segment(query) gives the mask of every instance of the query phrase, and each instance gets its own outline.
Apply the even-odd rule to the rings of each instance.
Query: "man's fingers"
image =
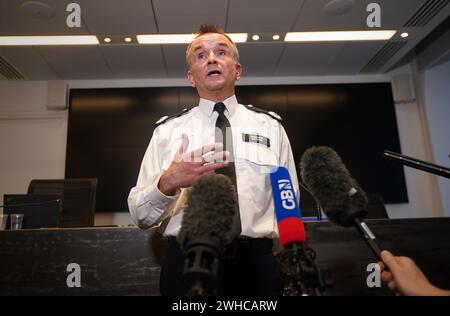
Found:
[[[392,273],[384,271],[383,273],[382,271],[381,277],[382,281],[386,283],[388,283],[393,280],[393,276]]]
[[[205,165],[202,166],[199,171],[200,171],[201,174],[218,169],[225,167],[229,164],[226,160],[225,162],[220,162],[212,163]]]
[[[206,145],[205,145],[190,152],[184,154],[184,161],[187,162],[195,162],[204,163],[203,156],[206,155],[211,154],[215,151],[222,151],[223,147],[223,144],[219,143],[214,143]]]
[[[388,286],[389,289],[394,290],[396,289],[396,282],[394,281],[390,281],[387,286]]]
[[[174,159],[175,162],[180,162],[184,159],[185,155],[184,155],[187,149],[189,144],[189,140],[187,134],[183,133],[182,136],[182,140]]]
[[[201,147],[194,150],[194,156],[196,157],[200,157],[212,151],[219,151],[223,150],[223,144],[221,143],[214,143],[206,145],[205,145]]]
[[[187,135],[188,134],[183,133],[182,136],[182,142],[179,149],[179,153],[182,154],[186,152],[189,144],[189,139]]]
[[[220,162],[222,162],[227,161],[227,157],[229,157],[230,153],[227,151],[223,151],[217,152],[217,151],[212,154],[207,155],[203,156],[203,163]]]
[[[390,270],[396,272],[394,271],[398,268],[398,264],[393,254],[386,250],[383,250],[381,253],[381,257],[383,261],[388,267]]]

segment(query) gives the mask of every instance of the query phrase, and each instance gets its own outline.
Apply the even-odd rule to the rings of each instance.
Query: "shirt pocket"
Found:
[[[268,135],[266,135],[260,131],[245,131],[236,136],[235,141],[236,145],[235,154],[236,160],[238,163],[238,159],[242,163],[249,163],[260,167],[264,167],[264,169],[276,167],[278,164],[278,160],[277,156],[275,152],[272,148],[273,142]],[[263,142],[259,142],[255,141],[259,138],[264,140]],[[245,138],[248,141],[244,141]]]

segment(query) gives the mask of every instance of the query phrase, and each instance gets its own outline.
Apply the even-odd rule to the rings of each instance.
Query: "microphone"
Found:
[[[279,240],[281,244],[287,251],[289,262],[289,267],[293,267],[294,271],[287,274],[292,281],[287,287],[288,291],[294,294],[308,295],[312,293],[320,295],[324,287],[324,283],[319,269],[314,261],[316,255],[314,251],[306,245],[306,234],[304,224],[301,218],[301,213],[289,173],[288,169],[284,167],[278,167],[270,172],[270,177],[278,229]]]
[[[184,212],[181,228],[178,235],[178,240],[186,256],[182,280],[187,290],[187,295],[193,296],[216,295],[219,262],[219,258],[224,251],[226,246],[237,236],[237,204],[237,195],[232,182],[228,177],[220,174],[210,173],[201,176],[194,184],[187,200],[187,206]]]
[[[9,207],[17,207],[34,206],[38,206],[52,204],[54,203],[59,204],[61,201],[61,199],[56,199],[47,201],[42,202],[30,203],[11,204],[0,205],[0,208]]]
[[[386,150],[383,154],[384,158],[388,159],[407,166],[421,170],[434,174],[447,178],[450,178],[450,168],[442,166],[421,160],[420,160],[407,156],[394,152]]]
[[[275,171],[270,174],[272,191],[278,227],[280,243],[284,246],[294,242],[306,242],[306,234],[304,224],[302,221],[300,209],[297,200],[288,169],[284,167],[278,167]]]
[[[335,223],[346,227],[355,226],[366,242],[377,259],[382,262],[380,255],[381,251],[376,242],[376,238],[369,228],[363,221],[367,214],[367,208],[368,200],[366,195],[354,178],[353,179],[337,153],[329,147],[324,146],[316,147],[313,146],[305,151],[300,162],[301,177],[306,184],[314,194],[328,218]]]

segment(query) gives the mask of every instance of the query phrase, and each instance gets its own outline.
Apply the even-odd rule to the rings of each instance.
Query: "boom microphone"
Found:
[[[181,228],[178,236],[178,240],[186,255],[183,277],[183,282],[187,288],[187,295],[214,295],[216,291],[219,259],[225,248],[237,235],[236,225],[237,221],[237,195],[231,180],[227,177],[220,174],[211,173],[202,175],[194,184],[188,198],[187,207],[184,213]]]
[[[303,155],[300,162],[301,177],[306,184],[318,200],[323,210],[327,216],[332,222],[346,227],[354,225],[358,230],[368,245],[379,261],[382,261],[380,255],[381,251],[376,242],[376,237],[362,220],[366,217],[368,200],[366,195],[356,181],[351,176],[349,172],[336,152],[332,149],[325,146],[319,147],[312,147],[306,150]]]

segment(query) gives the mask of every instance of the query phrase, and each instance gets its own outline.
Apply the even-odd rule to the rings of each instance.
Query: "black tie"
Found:
[[[225,106],[222,102],[215,104],[214,109],[219,115],[216,122],[215,135],[215,142],[222,143],[224,147],[223,150],[225,151],[229,151],[230,155],[228,157],[229,163],[225,168],[216,169],[216,173],[225,175],[229,177],[233,183],[237,193],[237,187],[236,174],[234,153],[233,146],[232,134],[230,122],[224,114]],[[237,222],[239,234],[242,231],[239,210],[239,205],[238,207],[238,211]]]

